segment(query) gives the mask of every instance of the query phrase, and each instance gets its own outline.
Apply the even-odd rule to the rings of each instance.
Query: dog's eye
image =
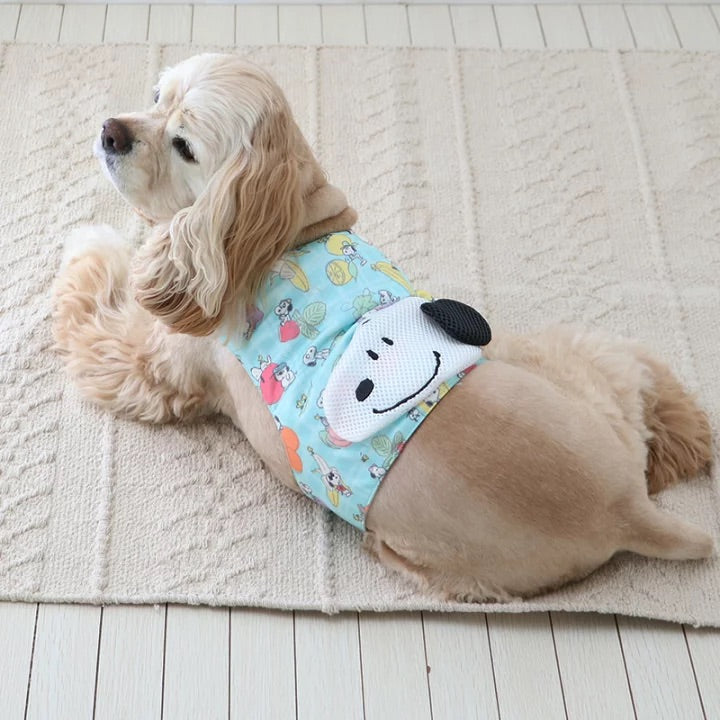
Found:
[[[196,162],[196,159],[190,147],[185,139],[177,136],[172,140],[172,145],[185,161],[190,162]]]
[[[153,96],[153,101],[156,105],[158,103],[160,94],[159,89],[154,89]]]

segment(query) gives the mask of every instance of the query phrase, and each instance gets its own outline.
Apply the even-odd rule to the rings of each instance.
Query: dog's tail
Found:
[[[183,371],[182,360],[189,343],[208,341],[171,334],[134,300],[128,280],[132,248],[109,226],[93,226],[78,229],[67,239],[62,267],[53,289],[53,332],[56,348],[64,358],[69,372],[85,397],[109,411],[143,421],[160,422],[189,419],[213,411],[209,396],[210,381],[202,383],[193,363]]]
[[[647,483],[649,492],[654,493],[673,483],[709,470],[712,462],[712,434],[707,416],[690,393],[686,391],[668,367],[640,349],[639,358],[649,369],[652,375],[652,384],[643,391],[645,423],[651,435],[648,441]]]
[[[630,505],[625,509],[625,536],[621,542],[622,548],[645,556],[673,560],[685,560],[707,558],[714,554],[714,542],[710,535],[693,525],[660,510],[649,499],[638,507]]]

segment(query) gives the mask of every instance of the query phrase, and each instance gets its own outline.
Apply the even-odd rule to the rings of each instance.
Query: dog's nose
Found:
[[[125,154],[131,150],[133,139],[128,128],[121,122],[114,118],[110,118],[103,123],[101,135],[101,140],[103,148],[108,154]]]

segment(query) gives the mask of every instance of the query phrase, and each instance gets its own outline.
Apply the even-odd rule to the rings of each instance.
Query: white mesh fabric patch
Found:
[[[481,347],[465,344],[451,338],[441,327],[422,312],[420,306],[427,301],[417,297],[408,297],[388,306],[373,309],[359,319],[353,337],[332,372],[323,395],[324,408],[329,425],[340,437],[352,442],[359,442],[373,435],[391,421],[425,400],[446,380],[478,361],[482,357]]]

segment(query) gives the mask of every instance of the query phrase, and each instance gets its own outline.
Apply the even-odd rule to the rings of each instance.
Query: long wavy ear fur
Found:
[[[284,96],[279,90],[269,97],[265,111],[254,130],[251,147],[225,162],[193,205],[178,212],[169,225],[159,226],[137,256],[134,266],[134,279],[139,303],[177,332],[206,336],[218,327],[227,309],[242,307],[252,299],[270,268],[291,245],[303,226],[303,185],[319,168],[292,116]]]
[[[197,335],[206,335],[213,331],[219,322],[222,301],[227,285],[227,269],[223,251],[224,241],[234,210],[229,207],[233,203],[225,196],[213,193],[218,183],[211,183],[210,187],[199,197],[193,205],[178,212],[170,224],[157,226],[150,237],[137,253],[133,265],[133,282],[136,288],[136,298],[141,305],[176,331]]]
[[[304,215],[304,194],[313,177],[320,168],[295,122],[285,99],[281,96],[273,98],[274,106],[255,129],[249,161],[236,186],[236,201],[237,211],[226,248],[229,284],[233,303],[247,303],[252,300],[272,266],[292,245],[303,227]]]

